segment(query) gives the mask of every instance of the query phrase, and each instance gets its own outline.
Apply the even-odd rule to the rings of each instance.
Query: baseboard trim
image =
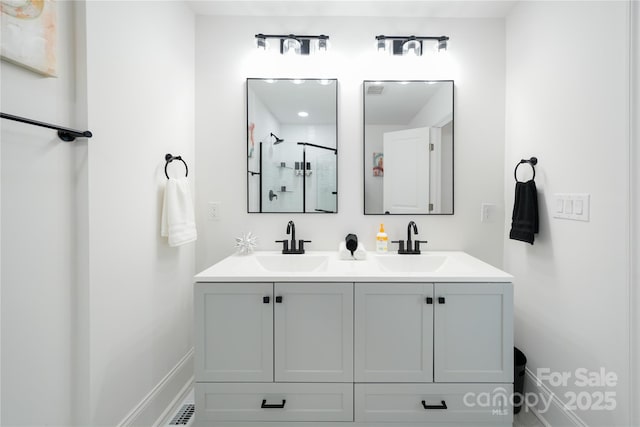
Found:
[[[165,418],[167,413],[171,410],[177,399],[188,390],[193,381],[194,363],[193,358],[194,350],[192,347],[183,357],[165,376],[124,418],[116,427],[149,426],[155,426]]]
[[[538,418],[545,427],[562,426],[589,427],[575,412],[567,408],[563,402],[544,384],[540,381],[529,368],[526,368],[525,383],[524,388],[525,396],[530,393],[535,394],[540,397],[536,406],[529,406],[522,410],[531,410],[534,415]],[[547,408],[545,408],[545,402],[551,401]]]

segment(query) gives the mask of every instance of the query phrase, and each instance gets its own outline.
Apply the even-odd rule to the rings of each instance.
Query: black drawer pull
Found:
[[[431,297],[426,297],[426,304],[433,304],[433,298]]]
[[[438,303],[441,304],[445,304],[445,297],[438,297]]]
[[[443,400],[441,401],[441,405],[427,405],[425,401],[426,400],[422,400],[422,405],[425,410],[444,410],[448,409],[445,401]]]
[[[265,399],[262,400],[261,408],[264,409],[282,409],[285,407],[286,401],[287,400],[283,399],[281,404],[269,404],[265,403],[268,401]]]
[[[283,297],[281,296],[276,296],[275,300],[277,304],[278,303],[282,303],[283,299]]]
[[[269,304],[270,302],[270,297],[268,296],[264,296],[263,299],[263,303],[265,304]]]

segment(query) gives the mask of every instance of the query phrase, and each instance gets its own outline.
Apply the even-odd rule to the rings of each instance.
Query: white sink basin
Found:
[[[299,273],[310,272],[317,272],[326,271],[329,257],[325,255],[293,255],[273,254],[271,255],[256,255],[255,258],[258,264],[264,269],[271,272],[295,272]]]
[[[398,273],[425,273],[434,272],[444,265],[444,264],[448,257],[441,255],[434,255],[423,254],[419,255],[394,255],[376,256],[375,259],[378,264],[383,271]]]

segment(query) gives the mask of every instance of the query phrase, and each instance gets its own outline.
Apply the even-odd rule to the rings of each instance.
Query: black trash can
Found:
[[[514,414],[518,414],[520,412],[523,401],[523,394],[525,374],[525,370],[527,359],[523,352],[518,349],[519,348],[514,347],[514,410]]]

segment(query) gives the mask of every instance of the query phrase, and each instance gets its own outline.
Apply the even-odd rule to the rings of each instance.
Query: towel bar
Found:
[[[532,180],[535,180],[536,171],[534,166],[538,163],[538,159],[536,157],[532,157],[529,159],[521,159],[514,169],[514,177],[516,182],[519,182],[517,177],[517,173],[518,167],[522,164],[528,164],[532,167],[533,175]]]
[[[182,158],[181,156],[173,156],[173,155],[169,153],[165,155],[165,160],[166,162],[164,170],[165,170],[165,176],[169,179],[167,168],[169,164],[170,163],[174,160],[178,160],[182,161],[185,167],[185,177],[189,176],[188,175],[188,167],[186,163]]]

